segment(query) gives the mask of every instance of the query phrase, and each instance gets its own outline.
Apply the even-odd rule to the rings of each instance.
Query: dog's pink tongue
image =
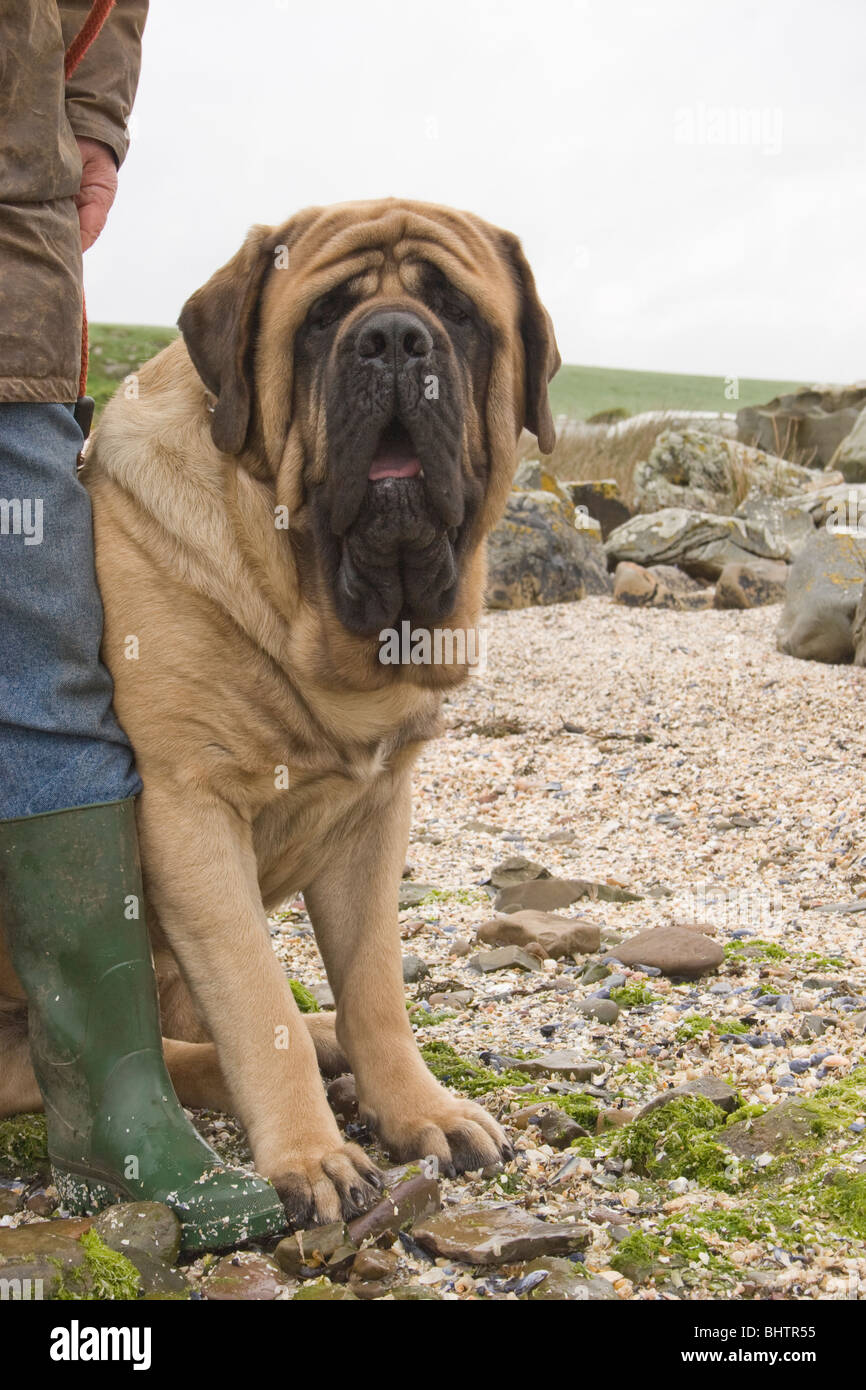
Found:
[[[407,459],[394,459],[387,457],[377,458],[372,462],[368,475],[369,480],[379,480],[385,478],[405,478],[417,476],[420,472],[420,460],[414,456]]]
[[[421,470],[420,463],[407,432],[393,431],[389,429],[381,441],[372,460],[368,475],[369,480],[378,480],[384,478],[405,478],[417,476]]]

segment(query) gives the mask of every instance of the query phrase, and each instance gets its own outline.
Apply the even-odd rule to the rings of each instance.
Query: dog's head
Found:
[[[546,453],[555,443],[546,385],[560,364],[552,329],[518,239],[472,215],[416,202],[386,199],[303,211],[278,228],[254,227],[236,256],[187,301],[178,321],[192,362],[214,401],[211,429],[215,445],[275,484],[277,501],[293,514],[309,507],[318,569],[340,623],[351,633],[367,636],[404,620],[429,628],[452,616],[470,560],[504,507],[513,471],[517,436],[526,426]]]

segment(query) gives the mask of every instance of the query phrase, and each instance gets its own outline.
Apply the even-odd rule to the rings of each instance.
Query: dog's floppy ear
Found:
[[[520,299],[520,330],[524,353],[524,427],[537,437],[541,452],[552,453],[556,441],[555,428],[548,397],[548,384],[562,364],[550,316],[540,301],[533,274],[518,238],[510,233],[503,233],[505,255],[516,278]]]
[[[252,370],[258,306],[265,277],[273,266],[283,230],[264,226],[253,226],[237,254],[185,302],[178,321],[188,353],[204,385],[218,398],[212,417],[211,433],[216,446],[225,453],[238,454],[243,449],[248,433],[253,393]]]

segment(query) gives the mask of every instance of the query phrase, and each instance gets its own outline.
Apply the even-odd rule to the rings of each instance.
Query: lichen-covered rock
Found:
[[[716,515],[673,506],[649,515],[637,515],[613,532],[604,544],[609,562],[631,561],[646,567],[660,564],[675,565],[697,578],[715,581],[728,563],[746,563],[754,555],[772,559],[785,559],[788,552],[787,543],[777,543],[765,528],[743,517]]]
[[[568,492],[555,476],[539,460],[527,459],[518,464],[512,484],[514,491],[543,491],[553,495],[566,504],[567,508],[571,508],[569,515],[573,521],[573,510]]]
[[[752,535],[761,534],[764,544],[764,550],[786,561],[792,561],[814,534],[815,524],[810,514],[798,502],[750,494],[735,510],[734,515],[748,522]]]
[[[612,586],[604,550],[598,540],[574,527],[573,506],[549,491],[512,492],[507,504],[505,514],[488,538],[488,607],[495,609],[513,609],[582,599],[588,594],[610,593]]]
[[[861,536],[837,532],[824,528],[816,533],[794,562],[788,580],[785,603],[776,634],[777,650],[795,657],[834,664],[851,663],[855,656],[854,622],[866,580],[866,533]]]
[[[810,480],[809,472],[785,459],[713,434],[696,430],[668,431],[659,436],[647,460],[638,464],[634,474],[634,494],[637,507],[641,512],[651,512],[668,507],[684,507],[710,513],[727,514],[732,510],[734,498],[743,477],[748,478],[753,494],[779,496],[802,489]]]
[[[621,498],[619,485],[615,479],[601,479],[582,481],[564,481],[561,485],[572,502],[578,515],[585,515],[598,521],[603,539],[607,539],[608,535],[618,526],[628,520],[632,513],[630,509]]]
[[[849,434],[842,440],[831,460],[830,466],[840,471],[847,482],[858,483],[866,483],[866,408],[864,408],[857,418]]]

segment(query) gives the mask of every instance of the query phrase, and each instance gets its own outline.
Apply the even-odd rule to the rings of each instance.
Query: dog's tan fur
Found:
[[[344,629],[311,565],[307,488],[325,477],[327,462],[322,404],[293,365],[294,338],[313,300],[351,274],[362,278],[365,311],[374,302],[413,304],[413,262],[419,254],[434,262],[475,302],[492,334],[487,389],[466,414],[462,467],[483,476],[484,498],[448,627],[470,629],[478,621],[484,585],[484,536],[502,511],[512,476],[516,438],[526,422],[547,450],[554,440],[545,387],[559,356],[517,241],[472,216],[428,205],[387,200],[306,211],[279,228],[255,228],[236,257],[191,299],[180,321],[187,341],[179,340],[140,370],[136,393],[118,394],[106,411],[85,470],[94,508],[98,576],[105,606],[104,657],[114,677],[118,714],[131,739],[145,788],[138,805],[139,835],[169,1066],[184,1103],[233,1108],[245,1126],[258,1169],[276,1182],[289,1208],[326,1221],[369,1196],[370,1163],[358,1146],[343,1144],[319,1079],[316,1054],[325,1070],[353,1069],[363,1115],[396,1157],[436,1153],[445,1165],[474,1167],[497,1161],[506,1141],[486,1111],[447,1092],[427,1071],[415,1045],[404,1004],[396,900],[409,834],[411,769],[422,743],[437,732],[441,690],[465,677],[463,667],[387,667],[378,662],[378,643]],[[301,1017],[269,940],[266,913],[302,890],[337,1003],[335,1035],[327,1019]],[[37,1106],[39,1093],[23,1057],[20,1024],[10,1003],[0,1030],[6,1081],[0,1087],[0,1112]],[[218,358],[221,384],[216,407],[189,355]],[[20,1001],[22,992],[0,949],[0,994]],[[274,526],[275,507],[287,507],[289,531]],[[271,268],[281,246],[288,249],[288,269]]]

